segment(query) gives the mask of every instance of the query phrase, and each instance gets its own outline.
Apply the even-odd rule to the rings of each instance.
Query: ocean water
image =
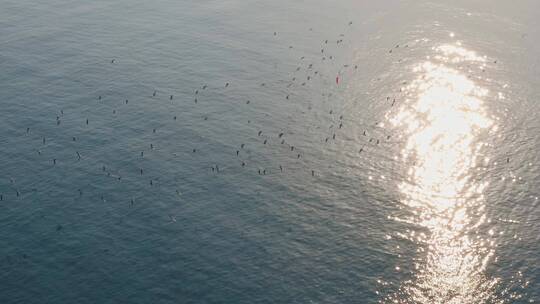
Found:
[[[170,1],[0,1],[0,303],[534,303],[540,299],[540,115],[540,4],[536,1],[258,1]]]

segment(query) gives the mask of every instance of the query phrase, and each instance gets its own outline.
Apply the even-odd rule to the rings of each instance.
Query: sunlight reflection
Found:
[[[471,169],[484,160],[480,158],[480,150],[484,143],[479,141],[479,134],[496,128],[493,121],[485,111],[483,98],[488,94],[487,90],[477,86],[473,81],[450,65],[462,62],[484,64],[485,58],[458,45],[445,44],[433,49],[436,54],[432,60],[419,64],[413,71],[420,76],[403,90],[410,99],[403,104],[399,112],[387,117],[392,125],[401,131],[405,146],[402,152],[402,160],[409,164],[407,179],[399,185],[402,201],[415,215],[409,221],[428,231],[423,235],[411,233],[408,238],[425,249],[425,255],[417,260],[412,281],[404,282],[399,295],[392,297],[392,303],[496,303],[492,290],[499,280],[486,276],[485,271],[494,254],[494,242],[480,232],[488,220],[485,213],[485,200],[483,194],[487,182],[474,180]]]

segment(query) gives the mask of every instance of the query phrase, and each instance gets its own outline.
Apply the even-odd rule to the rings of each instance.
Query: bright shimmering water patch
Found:
[[[446,62],[455,63],[463,62],[465,61],[469,62],[486,63],[486,57],[477,55],[477,53],[473,51],[468,50],[462,47],[458,41],[456,44],[444,44],[434,48],[434,51],[437,52],[436,59]]]
[[[500,279],[486,275],[486,268],[493,259],[495,252],[494,230],[487,227],[490,221],[485,212],[486,201],[483,192],[487,185],[486,181],[475,180],[472,168],[486,159],[480,152],[485,143],[480,140],[480,134],[490,131],[496,131],[495,119],[489,116],[485,107],[485,97],[490,93],[451,65],[464,62],[468,64],[484,64],[485,58],[458,45],[446,44],[433,48],[435,54],[431,60],[418,64],[413,71],[419,76],[403,90],[409,98],[399,111],[388,117],[392,125],[401,132],[405,145],[401,154],[402,160],[408,164],[407,178],[399,186],[403,204],[415,214],[405,221],[412,222],[427,233],[411,232],[404,237],[417,244],[420,256],[415,262],[412,279],[402,283],[400,291],[388,298],[389,302],[400,303],[495,303],[499,301],[495,291]]]

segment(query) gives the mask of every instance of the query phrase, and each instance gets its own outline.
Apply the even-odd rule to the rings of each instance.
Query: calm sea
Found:
[[[170,0],[66,1],[0,0],[0,303],[453,303],[531,303],[540,300],[540,77],[540,3],[536,1],[351,1]]]

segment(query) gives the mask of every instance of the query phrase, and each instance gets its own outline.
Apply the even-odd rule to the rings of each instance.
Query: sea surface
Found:
[[[263,0],[51,1],[0,0],[0,303],[420,303],[537,303],[540,295],[540,1],[443,1]]]

